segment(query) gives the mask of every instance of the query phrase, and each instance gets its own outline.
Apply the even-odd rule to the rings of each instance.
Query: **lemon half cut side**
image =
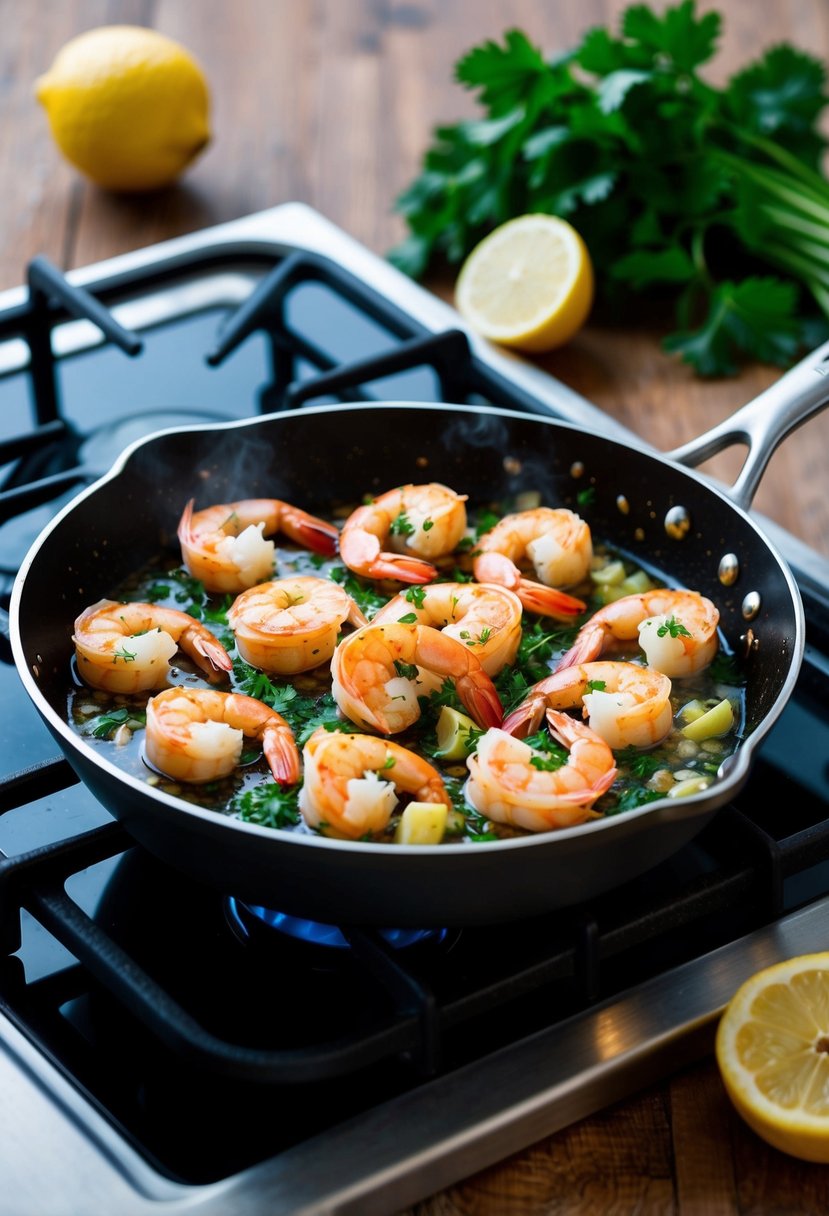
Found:
[[[829,1163],[829,952],[794,957],[758,972],[739,988],[725,1010],[718,1027],[714,1052],[730,1100],[747,1124],[772,1146],[795,1157],[812,1162]]]
[[[547,214],[527,214],[505,222],[483,239],[466,258],[457,279],[455,299],[458,310],[476,331],[490,340],[525,352],[538,353],[563,345],[582,327],[593,303],[594,277],[589,251],[579,233],[567,221]]]
[[[210,141],[209,92],[203,69],[182,45],[150,28],[127,25],[96,27],[71,39],[58,52],[50,68],[35,83],[35,93],[46,112],[53,138],[65,158],[98,185],[112,191],[139,192],[160,188],[174,181]]]

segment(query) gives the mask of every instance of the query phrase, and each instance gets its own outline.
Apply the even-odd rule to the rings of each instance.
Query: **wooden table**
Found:
[[[549,54],[571,45],[589,25],[616,23],[624,5],[616,0],[310,0],[81,0],[0,0],[2,43],[0,243],[0,289],[21,283],[27,259],[41,252],[67,269],[291,200],[306,201],[380,255],[404,234],[392,202],[414,175],[434,124],[475,114],[473,99],[453,83],[453,63],[471,45],[519,26]],[[554,1136],[411,1209],[418,1216],[442,1214],[676,1213],[687,1216],[739,1213],[826,1213],[829,1209],[829,1170],[795,1161],[767,1148],[733,1115],[711,1059],[658,1086]],[[212,88],[214,140],[177,187],[143,198],[116,198],[91,187],[60,159],[31,86],[66,39],[90,27],[117,22],[150,25],[186,44],[204,66]],[[702,381],[662,352],[657,328],[635,323],[613,330],[590,323],[566,349],[540,360],[545,368],[665,450],[706,429],[778,377],[778,369],[751,366],[732,379]],[[772,460],[754,505],[816,549],[829,555],[829,496],[825,493],[829,414],[790,437]],[[716,82],[775,42],[787,40],[829,60],[829,6],[825,0],[720,0],[725,32],[710,78]],[[734,479],[740,460],[732,453],[706,467],[725,480]],[[428,284],[451,299],[451,280]]]

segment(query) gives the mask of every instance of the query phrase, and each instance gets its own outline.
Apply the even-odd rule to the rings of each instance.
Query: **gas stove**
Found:
[[[693,842],[659,868],[587,905],[510,926],[405,935],[308,924],[247,907],[172,870],[134,844],[80,783],[22,692],[7,643],[0,648],[0,1046],[2,1212],[136,1216],[187,1209],[196,1213],[392,1213],[618,1099],[710,1050],[717,1016],[741,979],[775,960],[822,948],[829,905],[829,562],[768,521],[762,523],[795,572],[807,613],[807,653],[794,695],[760,750],[748,786]],[[479,403],[559,418],[630,442],[632,434],[564,384],[476,339],[452,310],[306,207],[291,204],[62,276],[41,258],[30,264],[26,286],[0,295],[0,586],[5,599],[28,546],[59,506],[106,470],[127,444],[157,429],[324,403],[371,399]]]

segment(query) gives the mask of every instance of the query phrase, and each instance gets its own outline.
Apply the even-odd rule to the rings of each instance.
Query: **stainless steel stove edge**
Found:
[[[4,1146],[0,1216],[16,1216],[35,1211],[53,1216],[168,1216],[185,1211],[197,1216],[333,1216],[387,1216],[676,1071],[710,1051],[717,1018],[740,983],[761,968],[790,957],[824,949],[829,900],[827,896],[765,928],[652,979],[608,1001],[401,1096],[214,1186],[184,1188],[156,1174],[8,1022],[0,1022],[0,1085],[5,1099],[0,1109],[0,1132]],[[31,1136],[36,1127],[39,1147],[49,1154],[48,1169],[37,1170]]]

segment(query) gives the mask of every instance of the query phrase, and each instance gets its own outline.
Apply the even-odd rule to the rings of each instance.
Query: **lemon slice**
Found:
[[[570,224],[560,218],[542,214],[527,214],[502,224],[481,241],[468,256],[458,276],[455,298],[458,310],[480,334],[496,342],[527,352],[545,352],[567,342],[585,322],[593,301],[594,279],[590,257],[582,238]]]
[[[722,1078],[732,1103],[751,1128],[771,1145],[798,1158],[815,1162],[829,1162],[829,952],[796,957],[758,972],[738,989],[725,1011],[717,1029],[716,1056]]]
[[[435,753],[436,758],[447,760],[463,760],[474,750],[474,741],[481,732],[474,721],[464,714],[449,706],[443,706],[439,715],[436,730],[438,749]]]

